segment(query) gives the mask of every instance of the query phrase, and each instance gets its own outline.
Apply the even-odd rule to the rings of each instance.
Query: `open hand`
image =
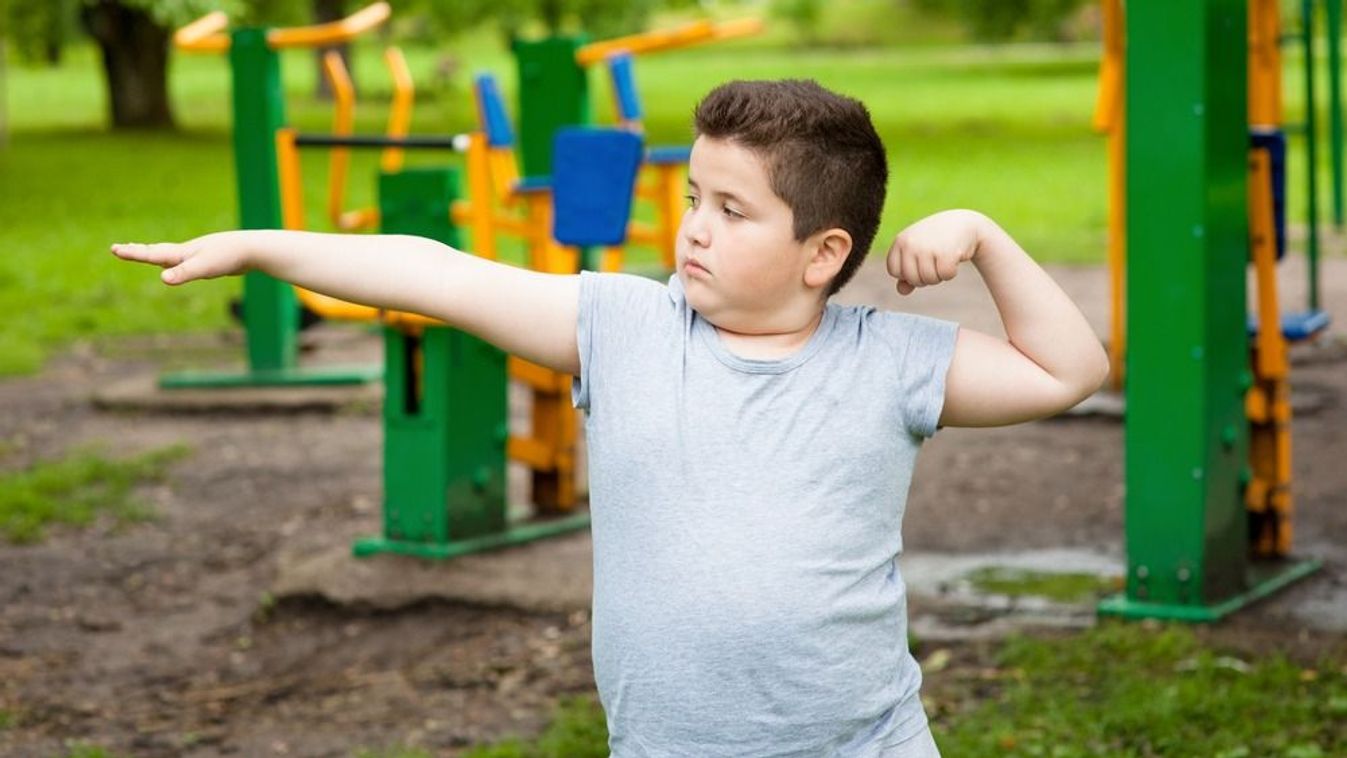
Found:
[[[959,264],[972,260],[978,251],[984,225],[990,221],[980,213],[967,210],[950,210],[937,213],[917,221],[898,234],[887,255],[886,264],[888,272],[897,279],[897,290],[900,295],[908,295],[918,287],[934,285],[955,278]]]
[[[119,243],[111,245],[111,253],[122,259],[162,266],[161,278],[166,284],[177,285],[196,280],[244,273],[250,267],[237,233],[224,232],[202,236],[182,243]]]

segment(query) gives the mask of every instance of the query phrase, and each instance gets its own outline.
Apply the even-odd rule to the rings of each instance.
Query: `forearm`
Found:
[[[980,227],[978,249],[972,261],[982,277],[997,307],[1011,345],[1060,383],[1070,394],[1082,397],[1095,391],[1103,381],[1108,369],[1107,357],[1094,331],[1078,308],[1044,270],[997,224],[978,213]]]
[[[291,231],[249,230],[230,233],[250,267],[301,287],[351,302],[394,310],[408,311],[430,315],[437,302],[443,302],[454,276],[454,269],[467,263],[468,256],[431,239],[399,235],[349,235]]]

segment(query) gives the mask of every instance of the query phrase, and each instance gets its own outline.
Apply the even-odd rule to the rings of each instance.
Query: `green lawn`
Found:
[[[1347,754],[1347,660],[1342,654],[1306,665],[1275,655],[1252,661],[1202,642],[1190,627],[1107,622],[1089,631],[1053,639],[1015,636],[989,652],[974,648],[948,669],[929,662],[949,654],[941,649],[928,654],[924,699],[938,743],[944,755],[1064,758],[1148,758],[1152,756],[1208,756],[1214,758],[1323,758]],[[559,701],[552,726],[534,740],[513,739],[469,751],[470,758],[578,758],[607,755],[604,714],[591,699]],[[356,753],[361,758],[429,758],[430,752],[407,748]]]
[[[955,45],[948,25],[921,31],[910,17],[862,3],[843,3],[846,14],[825,19],[828,40],[865,39],[847,29],[899,28],[885,46],[799,48],[783,23],[761,38],[642,57],[637,64],[651,142],[686,143],[692,106],[713,84],[732,77],[810,77],[866,102],[890,151],[892,178],[878,248],[914,219],[939,209],[962,206],[982,209],[1005,225],[1040,262],[1099,262],[1105,254],[1105,140],[1089,129],[1096,88],[1097,45],[983,47]],[[177,55],[172,62],[171,85],[180,131],[174,134],[111,134],[103,128],[106,107],[95,49],[71,48],[62,67],[50,70],[11,63],[8,80],[11,138],[0,159],[0,308],[11,316],[0,329],[0,375],[34,371],[53,350],[72,341],[114,334],[225,328],[225,303],[237,290],[237,282],[213,282],[173,291],[160,286],[151,272],[113,261],[105,250],[112,241],[180,239],[235,225],[227,64],[221,56]],[[466,33],[439,45],[411,44],[406,51],[419,89],[413,132],[466,131],[476,121],[468,87],[473,71],[495,71],[513,108],[513,65],[498,33],[489,29]],[[290,121],[305,130],[327,130],[331,106],[311,99],[314,67],[307,51],[291,51],[283,60]],[[375,42],[358,49],[356,80],[363,84],[358,130],[382,130],[389,86]],[[318,229],[326,179],[323,155],[305,154],[308,223]],[[371,204],[376,155],[365,153],[353,160],[349,204]],[[612,109],[604,76],[591,75],[597,121],[612,121]],[[1287,99],[1292,118],[1299,104],[1295,63],[1288,60]],[[1298,188],[1299,169],[1292,163],[1292,187]],[[1293,190],[1293,215],[1302,201]]]

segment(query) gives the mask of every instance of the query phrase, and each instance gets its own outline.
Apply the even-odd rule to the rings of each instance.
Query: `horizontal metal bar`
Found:
[[[378,148],[395,147],[409,149],[446,149],[464,153],[467,149],[469,138],[466,134],[446,136],[409,136],[398,138],[393,138],[380,135],[341,135],[319,134],[297,134],[294,141],[297,146],[315,146],[365,148]]]

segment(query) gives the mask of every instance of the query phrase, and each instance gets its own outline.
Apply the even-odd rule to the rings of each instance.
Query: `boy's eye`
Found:
[[[747,217],[744,214],[727,205],[722,208],[723,213],[728,217],[735,219],[742,219]]]
[[[696,208],[700,199],[696,195],[688,194],[684,196],[690,208]]]

